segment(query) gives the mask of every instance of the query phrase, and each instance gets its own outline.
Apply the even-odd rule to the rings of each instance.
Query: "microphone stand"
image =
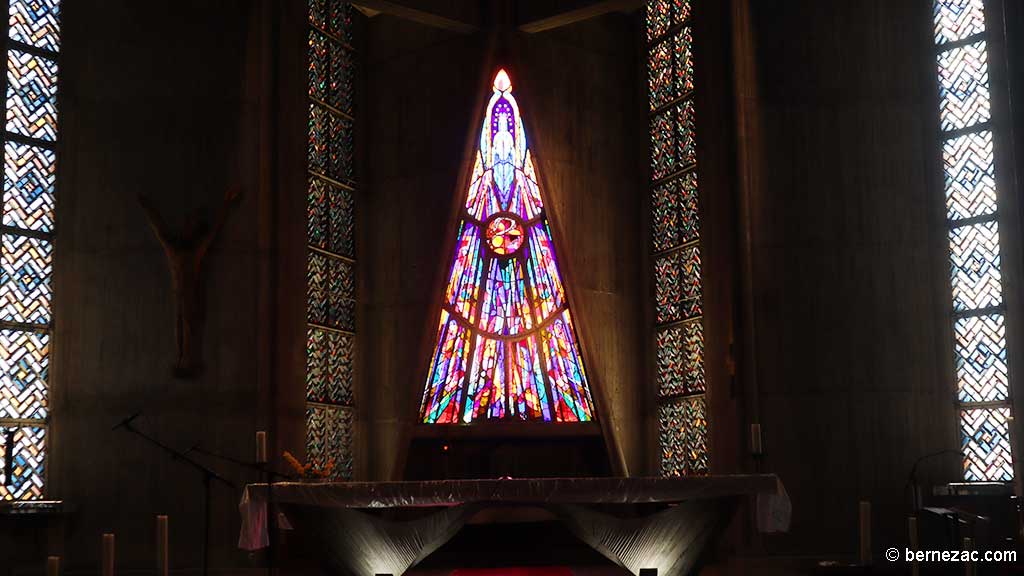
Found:
[[[268,540],[267,554],[268,562],[267,569],[269,574],[273,574],[276,567],[275,532],[271,527],[271,513],[273,509],[273,482],[280,480],[295,480],[296,476],[280,473],[273,469],[268,462],[249,462],[225,455],[207,451],[197,444],[190,448],[187,452],[194,452],[228,462],[245,469],[254,470],[259,472],[263,481],[267,484],[267,492],[266,496]]]
[[[191,458],[186,454],[161,442],[155,438],[134,427],[131,422],[140,414],[136,413],[118,424],[113,429],[123,428],[127,431],[139,437],[168,454],[175,460],[181,461],[202,473],[203,477],[203,510],[204,520],[202,542],[203,542],[202,555],[203,562],[202,575],[208,576],[209,570],[209,534],[211,521],[210,510],[211,486],[213,479],[235,489],[237,488],[233,483],[202,464]]]

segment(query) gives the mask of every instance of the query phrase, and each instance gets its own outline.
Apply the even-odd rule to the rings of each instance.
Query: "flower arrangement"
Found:
[[[284,450],[283,456],[286,461],[293,470],[298,474],[301,479],[325,479],[329,478],[333,470],[335,464],[333,459],[328,461],[322,468],[315,467],[313,462],[309,462],[304,465],[297,460],[290,452]]]

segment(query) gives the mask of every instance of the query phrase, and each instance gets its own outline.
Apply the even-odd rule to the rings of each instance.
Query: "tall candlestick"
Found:
[[[105,533],[102,537],[102,576],[113,576],[114,572],[115,546],[115,535],[111,533]]]
[[[266,431],[256,431],[256,463],[267,463],[267,454]]]
[[[156,538],[157,560],[157,572],[158,576],[168,576],[169,566],[168,527],[168,515],[158,515],[156,518],[157,523]]]
[[[751,423],[751,453],[755,455],[759,455],[763,454],[762,448],[761,427],[759,423]]]
[[[49,556],[47,559],[47,576],[59,576],[60,570],[60,556]]]
[[[860,545],[859,557],[861,565],[867,565],[871,564],[871,503],[868,501],[861,501],[859,507],[859,523]]]

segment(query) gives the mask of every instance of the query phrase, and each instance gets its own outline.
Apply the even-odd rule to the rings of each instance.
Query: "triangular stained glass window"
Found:
[[[493,92],[486,110],[470,183],[464,203],[420,414],[423,423],[468,423],[486,420],[519,420],[573,422],[594,420],[594,408],[538,182],[517,102],[512,94],[510,77],[501,69],[494,79]]]

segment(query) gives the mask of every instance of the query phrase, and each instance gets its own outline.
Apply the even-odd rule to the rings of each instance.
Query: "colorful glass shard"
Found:
[[[659,407],[659,437],[661,449],[661,472],[663,476],[678,476],[708,473],[707,446],[707,422],[705,400],[703,394],[671,401]]]
[[[962,402],[979,402],[1002,401],[1008,399],[1009,388],[1006,359],[1006,348],[1004,322],[1002,314],[958,318],[954,323],[958,398]]]
[[[990,119],[990,101],[986,43],[982,41],[976,43],[951,49],[939,54],[938,61],[940,88],[940,121],[942,130],[949,131],[968,127]]]
[[[483,254],[481,250],[481,241],[478,228],[472,224],[462,222],[461,228],[449,277],[449,281],[446,292],[446,303],[468,323],[472,323],[476,318],[476,312],[483,266]]]
[[[318,328],[310,327],[307,331],[307,401],[337,405],[352,405],[353,401],[352,379],[354,338],[350,335]]]
[[[944,141],[943,153],[947,207],[947,217],[953,221],[966,218],[995,214],[997,207],[994,173],[992,133],[987,130],[967,134]]]
[[[657,360],[658,394],[663,397],[704,392],[705,388],[703,327],[701,321],[694,321],[660,330],[657,334]]]
[[[699,245],[694,245],[676,251],[657,259],[655,263],[656,319],[659,324],[668,323],[692,318],[702,314],[701,264]]]
[[[695,141],[694,108],[692,99],[684,102],[657,115],[652,119],[651,130],[651,180],[660,180],[688,167],[696,161]]]
[[[57,132],[57,64],[55,60],[12,49],[8,51],[6,106],[6,130],[25,136],[54,142]]]
[[[669,39],[652,47],[649,52],[648,67],[649,108],[653,111],[683,96],[693,89],[692,39],[689,27],[685,27]]]
[[[3,257],[0,261],[0,319],[13,322],[47,324],[50,320],[52,257],[52,247],[49,241],[23,236],[4,234],[2,244]]]
[[[32,332],[9,330],[0,330],[0,418],[19,419],[46,419],[48,412],[48,394],[49,334]]]
[[[51,51],[57,51],[59,47],[59,22],[60,4],[59,0],[9,0],[9,26],[8,35],[10,39],[39,48]]]
[[[533,325],[529,302],[525,292],[525,280],[521,263],[518,259],[501,260],[494,257],[490,263],[479,327],[486,332],[503,336],[520,334],[531,329]]]
[[[955,228],[950,231],[951,276],[954,310],[964,311],[1000,305],[1002,301],[1002,285],[1001,278],[998,223],[993,221]]]
[[[1000,408],[990,408],[964,409],[960,411],[961,437],[961,451],[964,455],[963,463],[964,479],[969,482],[976,481],[1005,482],[1013,479],[1013,467],[1010,443],[1010,410],[1007,406]]]
[[[963,39],[985,31],[984,0],[936,0],[934,5],[935,43],[940,44]]]
[[[511,80],[503,70],[496,75],[466,193],[465,210],[448,279],[446,298],[419,416],[424,423],[452,423],[507,419],[555,421],[593,421],[593,406],[576,335],[572,325],[550,231],[543,208],[534,161],[528,148],[519,106],[511,91]]]
[[[46,428],[41,427],[23,427],[14,429],[13,440],[13,452],[11,456],[12,468],[11,478],[6,477],[5,467],[0,466],[0,501],[42,499],[45,479]],[[6,462],[8,446],[6,441],[0,441],[0,462]],[[7,429],[0,427],[0,433],[6,434]]]
[[[653,220],[652,241],[654,252],[660,252],[699,239],[700,229],[697,177],[696,171],[690,171],[680,178],[655,186],[652,195],[652,216]]]
[[[53,226],[55,167],[55,155],[52,150],[9,141],[4,144],[4,167],[3,224],[12,227],[43,232],[53,232]]]
[[[306,434],[306,444],[307,448],[306,461],[317,469],[324,469],[328,464],[332,464],[332,473],[328,480],[350,480],[353,472],[353,458],[352,445],[354,429],[354,410],[347,407],[333,407],[312,405],[307,407],[306,414],[307,429]]]

